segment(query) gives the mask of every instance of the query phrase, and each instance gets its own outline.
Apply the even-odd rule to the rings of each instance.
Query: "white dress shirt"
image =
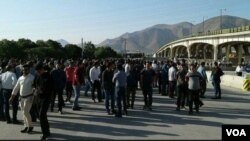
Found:
[[[175,81],[176,69],[173,67],[172,66],[169,70],[169,81]]]
[[[33,93],[32,89],[34,88],[32,86],[34,81],[34,77],[33,75],[29,73],[28,75],[24,76],[22,75],[17,81],[16,85],[13,90],[12,93],[12,95],[16,95],[20,89],[20,96],[25,96],[29,95]]]
[[[3,73],[0,78],[2,80],[0,80],[2,84],[2,88],[5,89],[11,89],[11,91],[14,87],[17,81],[16,74],[10,71],[6,71],[8,72]]]
[[[91,82],[94,83],[95,80],[99,80],[100,70],[101,69],[97,68],[95,66],[91,68],[89,74]]]
[[[125,67],[125,72],[127,75],[128,77],[130,70],[131,69],[129,64],[126,64]]]
[[[243,67],[238,65],[236,69],[236,72],[243,72]]]

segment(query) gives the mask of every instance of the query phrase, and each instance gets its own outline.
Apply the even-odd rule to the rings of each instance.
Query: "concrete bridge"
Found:
[[[248,61],[250,57],[250,26],[245,26],[241,27],[234,28],[226,29],[200,34],[194,36],[188,37],[171,42],[161,47],[155,54],[156,57],[180,58],[197,59],[207,60],[211,60],[218,61],[216,60],[229,61],[235,64],[242,63],[243,59],[245,60],[245,63],[249,63]]]

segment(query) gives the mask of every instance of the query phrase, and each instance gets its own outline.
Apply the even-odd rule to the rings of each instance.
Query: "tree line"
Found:
[[[78,46],[74,44],[68,44],[64,47],[58,42],[50,39],[46,41],[42,40],[38,40],[34,42],[29,39],[25,39],[24,38],[17,40],[17,41],[4,39],[0,41],[0,58],[17,58],[21,59],[42,58],[50,57],[55,58],[87,58],[91,59],[98,58],[96,59],[109,58],[118,58],[122,56],[111,48],[112,47],[106,46],[96,47],[93,43],[89,41],[84,43],[84,47],[83,49]]]

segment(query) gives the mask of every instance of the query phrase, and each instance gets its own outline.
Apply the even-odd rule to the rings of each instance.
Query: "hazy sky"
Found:
[[[220,9],[226,8],[226,11],[223,11],[223,15],[228,15],[237,16],[250,19],[250,0],[0,0],[0,40],[4,39],[15,40],[22,38],[27,38],[35,41],[39,39],[45,40],[50,39],[56,40],[60,39],[64,39],[71,43],[80,43],[82,38],[86,41],[91,41],[96,44],[108,38],[111,39],[121,35],[126,32],[133,32],[158,24],[172,24],[187,21],[196,24],[202,22],[204,15],[205,19],[220,15]]]

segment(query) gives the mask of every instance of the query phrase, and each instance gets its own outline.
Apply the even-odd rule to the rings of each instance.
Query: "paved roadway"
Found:
[[[201,109],[201,113],[188,116],[187,111],[175,111],[174,100],[168,98],[168,97],[159,95],[155,90],[154,94],[153,111],[142,111],[142,98],[141,91],[138,91],[134,110],[128,110],[129,115],[122,118],[116,118],[113,116],[107,115],[104,109],[104,103],[93,103],[90,97],[81,96],[80,101],[80,106],[83,107],[82,111],[72,111],[70,105],[66,105],[65,114],[61,115],[58,113],[48,113],[52,136],[49,138],[62,140],[69,139],[92,140],[119,139],[133,140],[144,139],[221,139],[221,124],[250,124],[250,92],[245,92],[227,87],[222,86],[222,93],[223,91],[222,99],[216,100],[211,99],[214,93],[210,84],[206,94],[207,98],[203,100],[205,104]],[[19,139],[17,140],[30,139],[35,140],[40,138],[41,131],[39,123],[35,123],[34,133],[30,134],[24,134],[20,133],[22,125],[7,124],[4,122],[0,122],[0,139]],[[18,117],[21,121],[21,113],[19,112]]]

